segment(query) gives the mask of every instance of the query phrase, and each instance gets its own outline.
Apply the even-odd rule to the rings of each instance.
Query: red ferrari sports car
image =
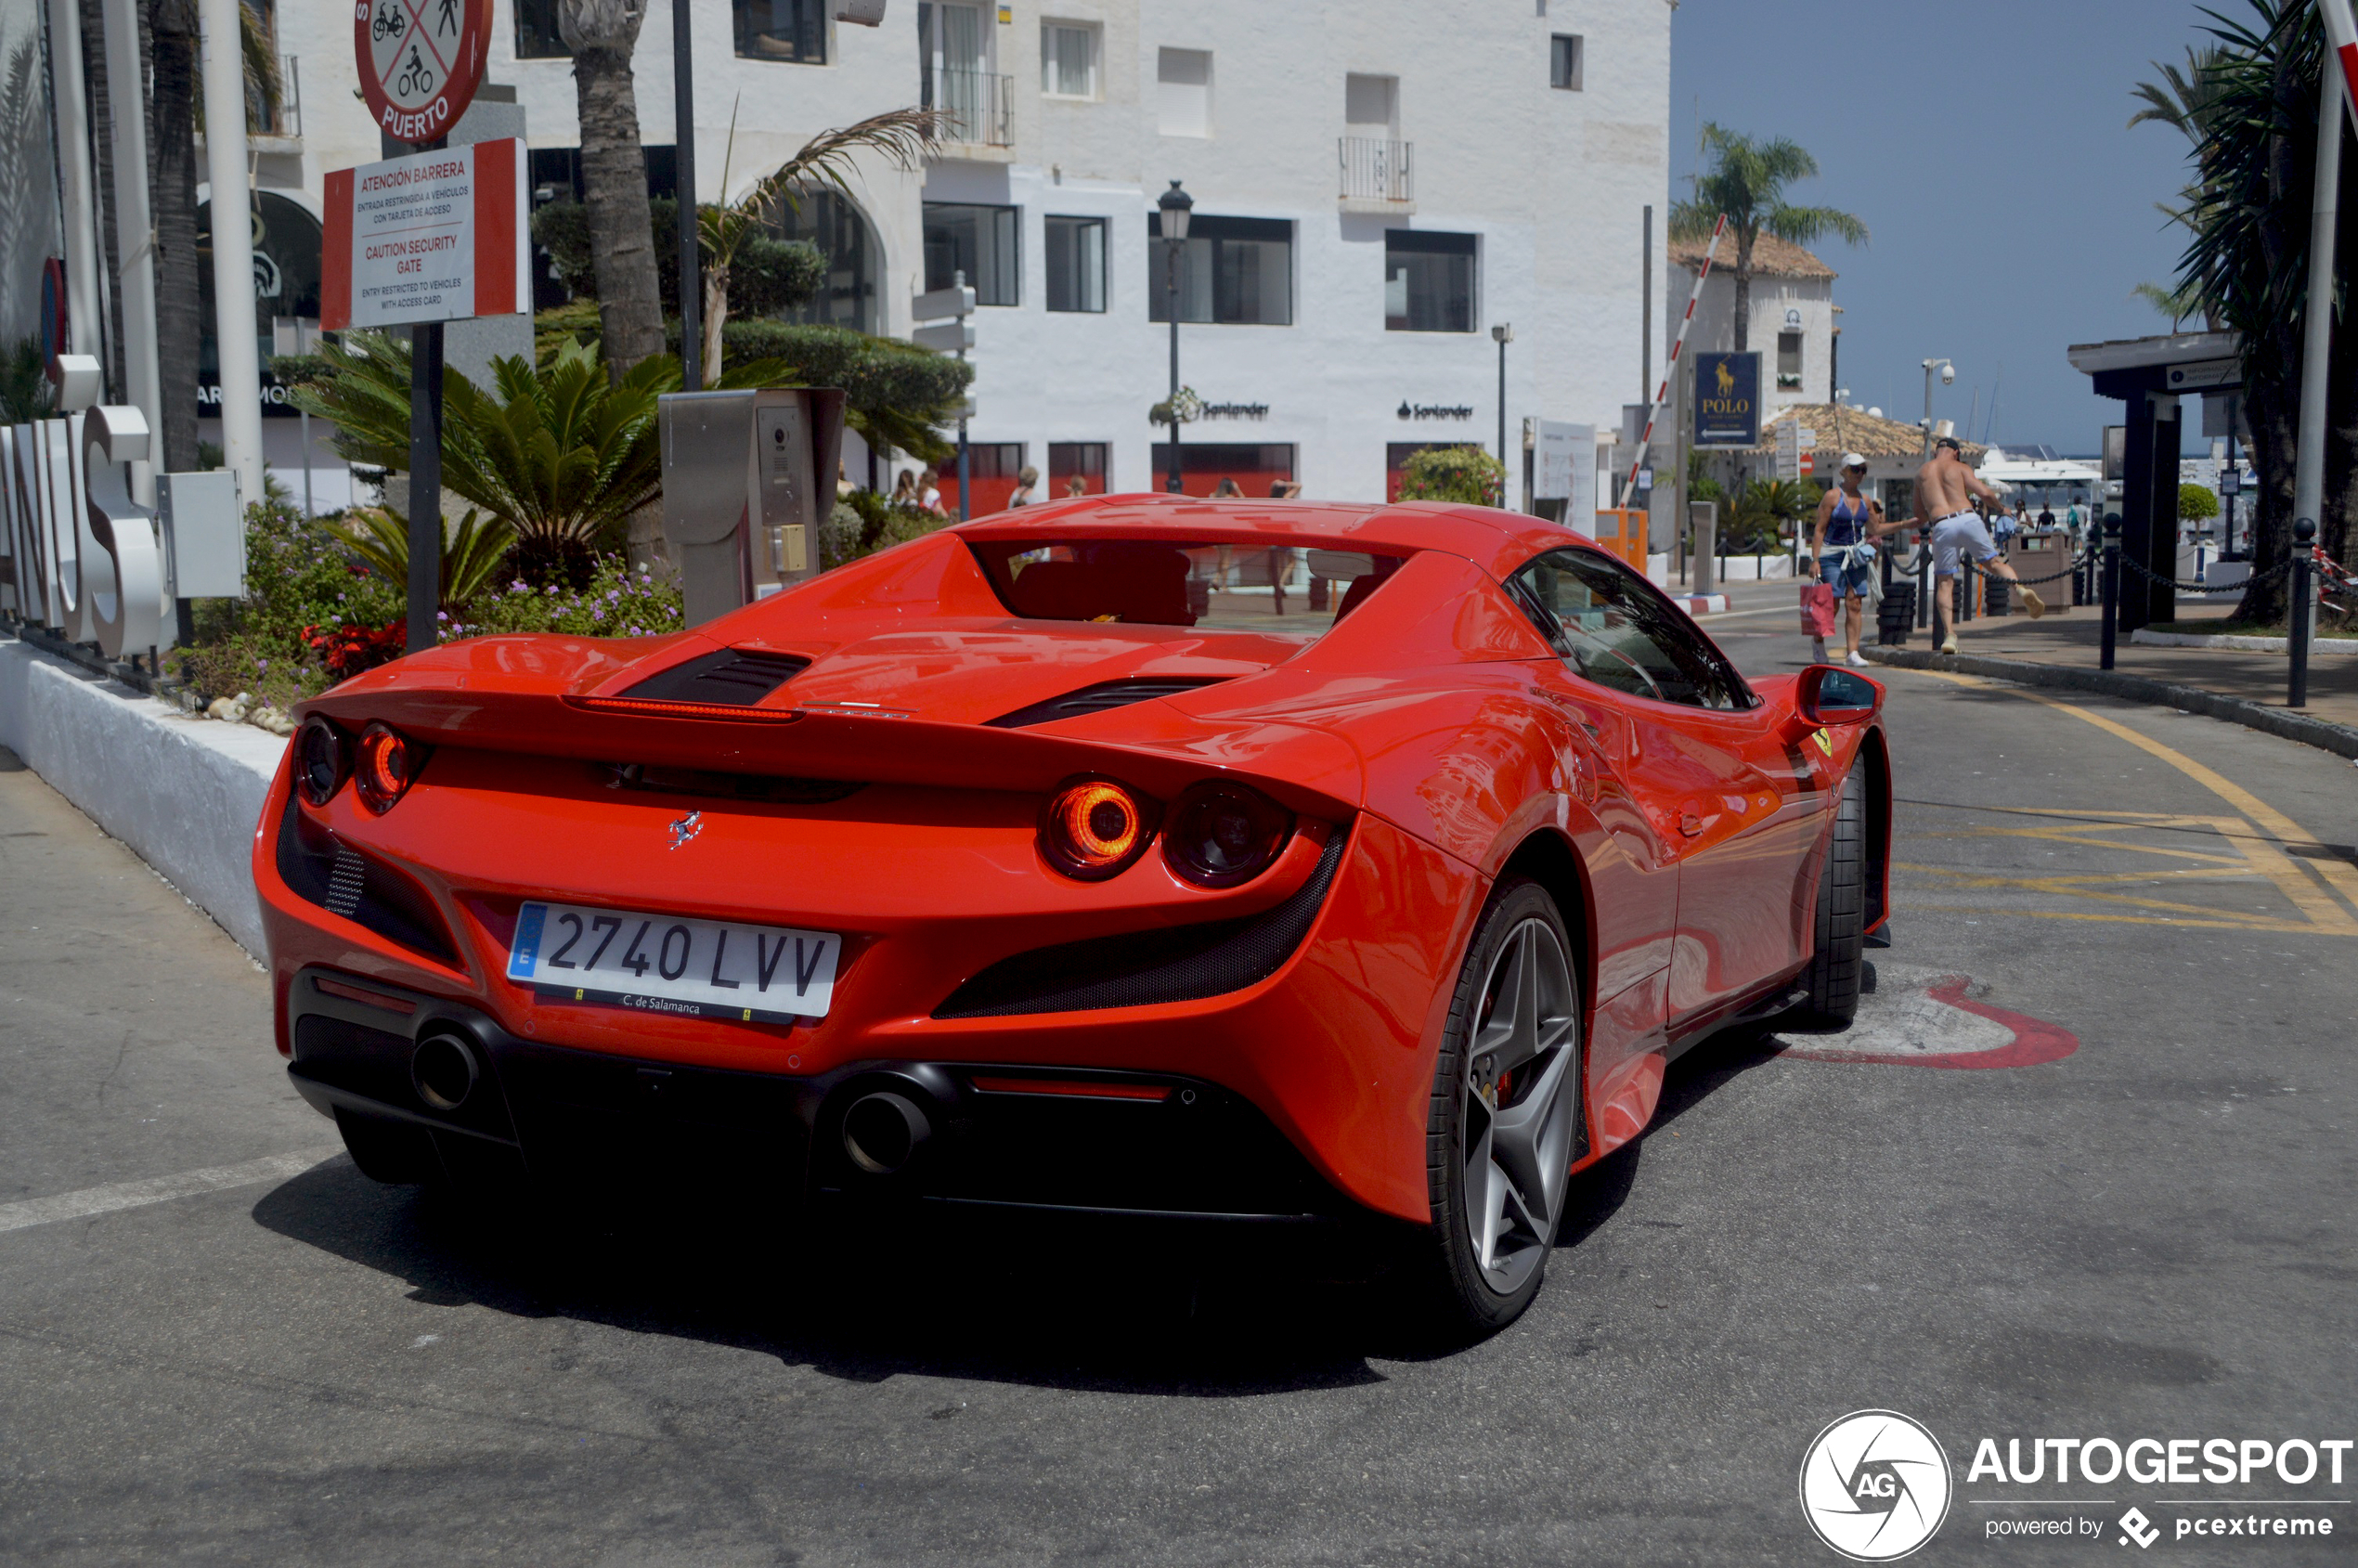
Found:
[[[1395,1229],[1441,1315],[1477,1332],[1510,1321],[1536,1293],[1573,1176],[1645,1128],[1671,1056],[1730,1021],[1796,1010],[1843,1021],[1855,1005],[1864,937],[1885,920],[1891,781],[1875,683],[1830,666],[1750,682],[1661,591],[1579,535],[1525,516],[1466,506],[1222,502],[1133,495],[1043,505],[942,530],[677,635],[632,641],[512,635],[461,641],[369,672],[308,703],[257,833],[254,864],[272,945],[278,1049],[371,1177],[465,1183],[497,1171],[564,1185],[656,1167],[713,1169],[734,1198],[871,1194],[944,1202]]]

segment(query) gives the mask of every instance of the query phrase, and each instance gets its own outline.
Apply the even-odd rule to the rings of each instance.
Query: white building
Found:
[[[1761,354],[1765,425],[1781,408],[1800,404],[1837,403],[1839,308],[1833,302],[1833,269],[1806,249],[1764,232],[1755,243],[1747,347]],[[1733,349],[1736,282],[1734,240],[1722,240],[1691,329],[1690,347],[1698,350]],[[1670,305],[1674,331],[1707,248],[1702,241],[1681,241],[1670,247],[1680,284]]]
[[[964,269],[985,300],[977,318],[976,507],[986,511],[1028,461],[1056,494],[1076,472],[1095,490],[1160,487],[1149,408],[1168,388],[1162,247],[1150,240],[1155,199],[1175,178],[1195,200],[1182,292],[1181,377],[1211,408],[1185,434],[1189,491],[1231,475],[1260,494],[1273,477],[1298,477],[1312,496],[1370,499],[1385,494],[1387,470],[1419,444],[1497,443],[1500,357],[1489,328],[1511,322],[1504,410],[1514,447],[1526,416],[1616,427],[1634,389],[1652,386],[1667,339],[1641,364],[1643,213],[1654,208],[1657,287],[1677,293],[1664,245],[1671,0],[889,0],[879,29],[836,19],[843,0],[693,0],[697,196],[734,196],[817,133],[892,107],[927,102],[951,113],[959,138],[920,172],[865,162],[854,203],[811,202],[799,226],[836,263],[829,292],[810,314],[905,337],[913,295]],[[354,89],[350,11],[279,6],[273,24],[301,91],[290,135],[255,141],[260,188],[317,215],[325,171],[380,157],[376,132]],[[535,155],[535,179],[562,196],[578,135],[573,71],[555,40],[554,0],[496,0],[490,91],[512,88]],[[661,184],[674,140],[670,7],[652,6],[633,60],[641,135]]]

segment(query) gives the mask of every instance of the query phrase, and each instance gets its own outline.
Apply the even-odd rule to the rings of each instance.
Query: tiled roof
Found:
[[[1801,247],[1764,231],[1758,237],[1754,249],[1753,270],[1755,276],[1831,280],[1839,275],[1816,256]],[[1672,264],[1692,270],[1699,269],[1708,243],[1704,240],[1672,240],[1667,251]],[[1715,271],[1733,266],[1737,255],[1733,234],[1723,240],[1714,265]]]
[[[1774,455],[1777,425],[1794,420],[1817,434],[1818,478],[1833,478],[1842,455],[1850,451],[1872,459],[1915,459],[1923,453],[1924,434],[1918,425],[1869,415],[1859,410],[1818,404],[1797,404],[1780,408],[1764,427],[1762,445],[1750,450],[1758,454]],[[1987,447],[1960,438],[1963,460],[1977,466],[1987,453]]]

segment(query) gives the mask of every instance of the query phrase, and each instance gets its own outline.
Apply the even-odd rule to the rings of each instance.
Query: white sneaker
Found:
[[[1826,644],[1823,638],[1813,640],[1812,663],[1822,664],[1831,662]]]
[[[1952,631],[1940,645],[1939,652],[1948,655],[1955,655],[1958,652],[1958,642],[1955,635]]]
[[[1870,663],[1859,651],[1854,650],[1847,654],[1846,663],[1852,667],[1863,668],[1868,667]]]

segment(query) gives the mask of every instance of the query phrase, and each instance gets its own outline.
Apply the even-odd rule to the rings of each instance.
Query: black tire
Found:
[[[1796,1021],[1822,1028],[1845,1028],[1854,1019],[1862,985],[1866,860],[1866,818],[1862,786],[1855,774],[1845,781],[1820,882],[1815,922],[1815,945],[1812,960],[1799,978],[1808,994],[1794,1014]]]
[[[1581,997],[1574,952],[1553,899],[1536,883],[1513,877],[1496,888],[1464,959],[1436,1062],[1428,1121],[1428,1174],[1432,1224],[1419,1244],[1415,1268],[1421,1324],[1452,1342],[1488,1335],[1514,1321],[1537,1295],[1564,1205],[1570,1165],[1586,1147]],[[1521,984],[1512,947],[1519,942],[1534,978],[1525,1006],[1500,999],[1500,990]],[[1468,1198],[1477,1181],[1497,1214],[1480,1236]],[[1470,1175],[1469,1136],[1477,1140],[1481,1170]]]
[[[443,1173],[430,1133],[414,1125],[340,1108],[335,1111],[335,1122],[355,1165],[369,1179],[385,1185],[419,1185],[441,1180]]]

